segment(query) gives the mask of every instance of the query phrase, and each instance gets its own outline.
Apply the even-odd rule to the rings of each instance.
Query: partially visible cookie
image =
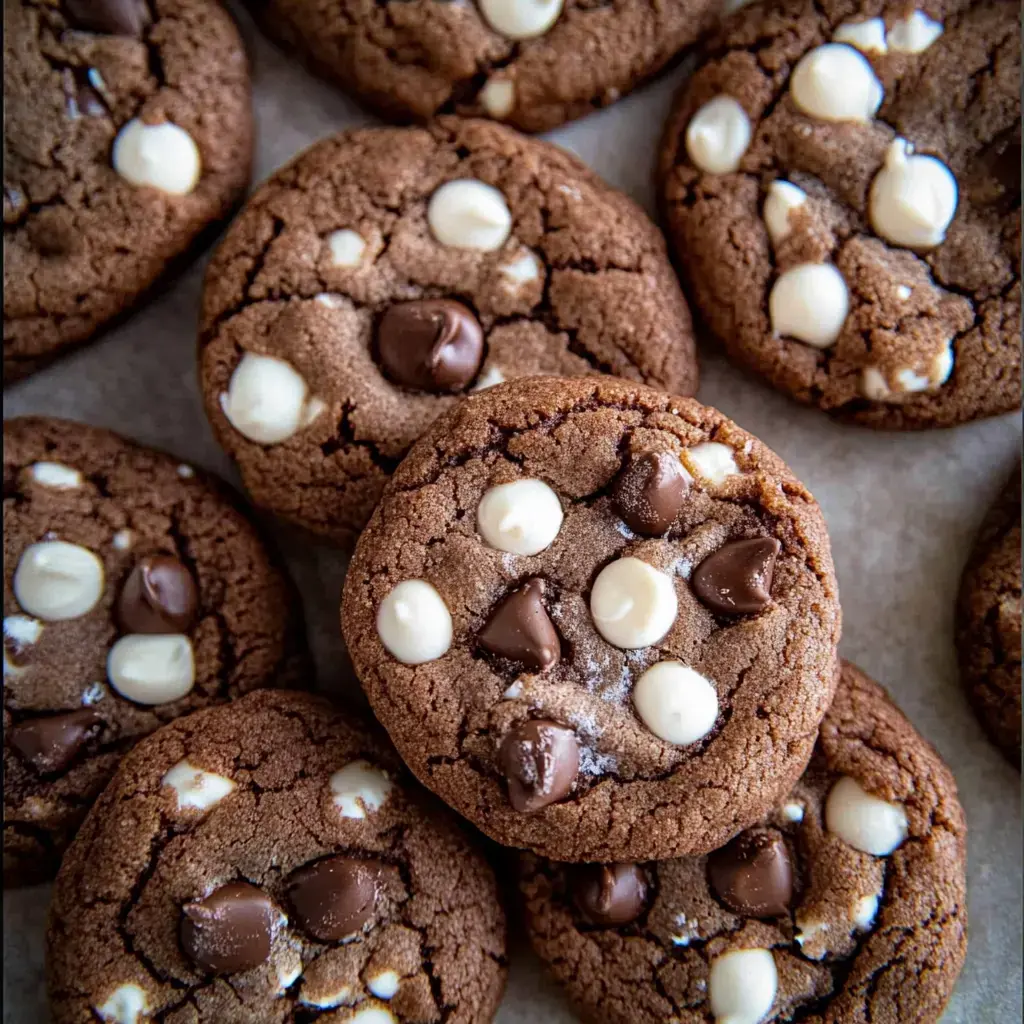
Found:
[[[282,568],[225,487],[207,475],[164,454],[138,446],[107,431],[63,420],[32,417],[4,422],[4,884],[16,886],[53,876],[63,851],[126,751],[139,739],[177,716],[266,686],[310,686],[298,598]]]
[[[340,543],[351,543],[366,523],[391,473],[415,439],[462,395],[515,376],[611,373],[686,395],[697,389],[697,368],[691,320],[658,231],[639,207],[558,148],[491,123],[447,118],[425,129],[371,129],[343,133],[310,147],[256,191],[214,255],[206,275],[199,353],[200,377],[206,410],[218,440],[235,461],[256,504]]]
[[[1020,767],[1022,730],[1021,699],[1021,600],[1022,582],[1021,559],[1021,473],[1019,467],[987,514],[964,570],[957,608],[956,638],[963,682],[980,721],[992,740],[1013,764]]]
[[[705,1024],[766,1024],[770,1022],[937,1021],[953,989],[966,953],[966,826],[952,773],[879,687],[854,666],[845,662],[835,702],[823,721],[812,764],[790,794],[765,819],[708,856],[651,863],[568,866],[524,856],[521,877],[527,927],[536,951],[588,1021],[603,1024]]]
[[[92,338],[102,327],[127,310],[191,247],[203,230],[226,216],[249,182],[252,145],[249,71],[242,41],[229,12],[213,0],[4,0],[4,382],[9,383],[29,374],[66,349]]]
[[[526,131],[543,131],[610,104],[658,72],[684,48],[693,44],[718,15],[720,0],[674,0],[669,4],[646,0],[618,0],[613,5],[588,0],[478,0],[474,3],[439,0],[383,0],[375,4],[349,0],[325,7],[310,0],[246,0],[270,35],[298,52],[315,71],[350,91],[382,116],[396,121],[427,120],[441,113],[490,117]]]
[[[270,1024],[309,1020],[356,1024],[445,1021],[454,1024],[485,1024],[492,1019],[505,982],[505,923],[492,872],[481,854],[440,806],[415,786],[382,736],[371,725],[347,719],[321,698],[266,690],[178,720],[144,741],[125,759],[72,845],[57,878],[47,934],[48,987],[55,1024],[101,1019],[126,1024],[156,1019],[169,1024]]]
[[[726,20],[708,46],[704,63],[684,87],[665,131],[660,167],[663,212],[695,309],[730,357],[788,395],[843,419],[882,428],[942,427],[1019,408],[1021,393],[1021,45],[1019,5],[1011,0],[923,0],[919,3],[783,0],[755,5]]]
[[[563,860],[650,859],[708,851],[763,816],[790,788],[805,768],[838,676],[839,602],[825,523],[812,496],[768,447],[711,408],[615,378],[531,378],[502,384],[465,400],[433,425],[401,464],[358,543],[346,577],[342,613],[345,641],[370,703],[410,768],[424,783],[496,841]]]

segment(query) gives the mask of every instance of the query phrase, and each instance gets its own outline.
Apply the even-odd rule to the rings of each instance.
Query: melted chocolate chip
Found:
[[[463,390],[475,377],[483,358],[483,335],[481,326],[470,309],[452,299],[412,301],[393,305],[386,311],[380,322],[377,333],[378,352],[382,366],[389,377],[405,387],[428,392],[453,392]]]
[[[204,899],[183,906],[180,933],[182,945],[188,956],[203,970],[216,974],[228,974],[251,969],[265,962],[270,956],[274,925],[282,916],[269,897],[257,887],[242,881],[221,886]]]
[[[623,925],[632,922],[642,914],[648,904],[649,892],[649,882],[645,870],[638,865],[629,863],[591,864],[574,867],[570,877],[572,898],[579,911],[588,922],[599,927],[610,927]]]
[[[70,19],[75,27],[93,32],[139,39],[150,20],[149,10],[144,0],[65,0],[65,6]]]
[[[793,893],[793,871],[788,848],[781,833],[774,829],[756,828],[743,832],[724,847],[709,855],[707,863],[708,881],[715,895],[731,910],[746,917],[771,917],[786,913],[790,909]]]
[[[559,637],[543,603],[544,581],[539,578],[532,578],[502,601],[479,634],[480,643],[488,651],[521,663],[531,670],[542,671],[556,664],[560,658]]]
[[[64,771],[102,720],[100,714],[92,709],[83,709],[64,714],[28,719],[7,730],[8,743],[40,774],[51,774]]]
[[[289,881],[289,898],[297,919],[303,929],[311,936],[321,941],[336,941],[356,933],[374,916],[378,894],[381,865],[377,862],[338,856],[321,860],[296,872]]]
[[[195,622],[198,600],[195,583],[187,567],[173,557],[162,555],[149,555],[140,560],[129,575],[121,591],[117,606],[118,619],[123,630],[130,633],[162,634],[187,632]]]
[[[547,720],[529,720],[513,728],[503,740],[499,752],[499,764],[508,781],[509,797],[514,809],[521,812],[534,812],[567,796],[572,789],[579,767],[579,750],[575,733],[569,729]]]
[[[651,452],[632,457],[616,481],[613,496],[615,506],[624,521],[635,532],[644,535],[662,535],[669,529],[686,499],[690,486],[690,479],[677,457],[670,452]]]
[[[775,562],[781,546],[777,539],[762,537],[729,542],[702,561],[692,575],[691,584],[698,597],[713,611],[723,614],[747,614],[761,612],[769,602]]]

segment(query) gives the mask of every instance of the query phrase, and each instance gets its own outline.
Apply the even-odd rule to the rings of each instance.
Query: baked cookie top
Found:
[[[478,0],[474,3],[443,0],[382,0],[378,4],[349,0],[327,7],[305,0],[248,0],[248,5],[272,36],[296,50],[314,70],[350,91],[384,117],[400,121],[425,120],[443,114],[492,117],[526,131],[545,131],[611,103],[657,72],[683,48],[692,44],[718,15],[718,0],[675,0],[670,4],[647,0],[617,0],[612,5],[585,0]]]
[[[242,1024],[321,1019],[356,1024],[394,1024],[398,1021],[490,1022],[505,981],[505,922],[490,867],[453,820],[409,779],[393,751],[373,726],[343,716],[320,697],[264,690],[176,721],[143,742],[123,762],[67,854],[56,883],[47,936],[48,983],[55,1024],[95,1018],[127,1024],[156,1019],[172,1024],[203,1021]]]
[[[52,876],[67,843],[126,751],[142,737],[180,714],[237,697],[260,686],[308,686],[299,600],[282,569],[226,488],[213,478],[162,453],[140,447],[104,430],[62,420],[33,417],[4,422],[4,883],[22,883]]]
[[[878,1020],[935,1022],[949,997],[966,955],[966,826],[952,774],[877,684],[846,662],[834,703],[824,720],[811,765],[792,791],[764,820],[709,856],[648,863],[566,866],[525,855],[520,876],[527,926],[536,951],[588,1020],[614,1024],[734,1022],[738,1024]]]
[[[1010,410],[1020,405],[1020,87],[1020,8],[1009,0],[924,0],[916,6],[904,3],[786,0],[752,7],[726,20],[707,48],[705,61],[682,91],[666,128],[659,171],[664,214],[691,296],[710,330],[732,358],[796,399],[862,424],[890,428],[945,426]]]
[[[696,389],[697,367],[690,317],[659,233],[640,208],[563,151],[491,123],[447,118],[426,129],[371,129],[342,133],[307,150],[258,189],[215,253],[206,276],[200,343],[200,378],[208,415],[218,440],[235,460],[256,503],[339,543],[351,543],[367,521],[391,473],[414,440],[462,394],[514,376],[612,373],[687,395]]]
[[[206,226],[226,215],[248,183],[252,148],[249,71],[241,38],[228,12],[212,0],[4,0],[4,380],[8,383],[33,371],[67,347],[86,340],[140,297]]]
[[[346,642],[369,701],[408,765],[424,783],[498,842],[569,861],[657,858],[711,850],[765,814],[804,771],[836,681],[840,611],[827,533],[817,503],[775,454],[715,410],[622,380],[533,378],[500,385],[465,400],[429,430],[398,469],[357,546],[345,582],[342,619]]]

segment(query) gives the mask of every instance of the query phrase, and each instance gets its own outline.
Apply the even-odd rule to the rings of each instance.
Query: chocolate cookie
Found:
[[[1018,408],[1021,395],[1020,309],[1021,201],[1020,10],[1011,0],[922,0],[917,8],[903,2],[784,0],[752,7],[727,20],[709,45],[705,62],[682,91],[666,129],[660,167],[663,212],[692,298],[707,326],[732,359],[798,400],[867,426],[902,429],[945,426]]]
[[[937,1021],[950,995],[966,955],[966,827],[952,773],[880,688],[855,667],[845,662],[835,702],[824,720],[811,765],[790,794],[765,819],[708,856],[647,863],[568,866],[524,856],[521,879],[527,925],[535,949],[587,1020],[604,1024],[705,1024],[766,1024],[770,1022]]]
[[[127,750],[140,738],[177,716],[264,686],[308,686],[298,598],[285,574],[224,486],[166,455],[137,446],[109,432],[66,421],[32,417],[4,422],[4,885],[23,884],[51,877],[70,839]]]
[[[505,922],[490,867],[451,818],[407,777],[394,753],[373,727],[347,719],[316,696],[267,691],[177,720],[143,742],[126,758],[70,848],[57,878],[47,937],[49,994],[56,1024],[102,1019],[127,1024],[153,1019],[172,1024],[242,1024],[322,1020],[355,1024],[394,1024],[398,1021],[482,1024],[491,1020],[505,984]]]
[[[426,129],[373,129],[344,133],[311,147],[257,191],[213,257],[206,277],[200,344],[200,374],[207,412],[218,440],[235,460],[255,502],[339,543],[351,543],[365,524],[391,473],[415,439],[462,394],[517,375],[611,373],[688,395],[697,388],[697,367],[690,318],[659,234],[640,209],[566,153],[488,122],[446,119]]]
[[[536,378],[504,384],[467,399],[429,429],[396,472],[355,551],[344,586],[343,629],[354,664],[374,710],[416,776],[495,840],[564,860],[634,860],[706,852],[764,815],[804,771],[835,686],[840,615],[828,537],[815,500],[770,450],[713,409],[620,380]]]
[[[1021,755],[1021,474],[1019,467],[987,515],[963,573],[957,611],[956,639],[963,681],[979,719],[992,740],[1013,764],[1020,767]]]
[[[377,4],[349,0],[327,7],[308,0],[246,0],[269,34],[298,52],[313,70],[352,92],[383,117],[399,121],[426,120],[443,113],[490,117],[527,131],[543,131],[610,104],[659,71],[682,49],[692,44],[718,15],[719,0],[674,0],[669,4],[645,0],[619,0],[611,5],[588,0],[477,0],[476,4],[428,0],[381,0]]]
[[[94,336],[100,328],[132,306],[197,239],[203,229],[227,215],[248,184],[252,146],[249,73],[242,41],[228,12],[212,0],[4,0],[4,378],[7,383],[27,375],[64,350]]]

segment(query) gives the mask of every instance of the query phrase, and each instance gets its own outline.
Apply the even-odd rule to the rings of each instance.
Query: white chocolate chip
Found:
[[[506,378],[499,368],[493,366],[489,367],[481,374],[476,383],[470,390],[475,393],[504,382]]]
[[[110,683],[121,696],[143,705],[157,705],[180,699],[192,690],[195,680],[195,670],[193,650],[189,637],[182,634],[128,634],[117,640],[110,650],[107,660],[107,672]]]
[[[6,679],[16,677],[20,675],[25,671],[25,667],[18,664],[11,660],[5,647],[3,651],[3,678]]]
[[[281,995],[288,990],[302,974],[303,968],[301,953],[299,949],[292,947],[287,947],[276,967],[278,978],[278,988]]]
[[[511,233],[512,216],[504,196],[499,190],[476,179],[460,179],[445,183],[433,193],[427,207],[427,218],[430,229],[436,240],[442,244],[458,248],[492,252],[502,247]]]
[[[772,243],[776,246],[789,236],[791,229],[789,218],[791,212],[802,207],[807,201],[807,194],[800,188],[787,181],[775,180],[770,184],[763,208],[763,218]]]
[[[540,264],[535,254],[529,250],[525,250],[517,258],[499,267],[499,271],[505,279],[506,287],[513,293],[518,292],[524,284],[537,280],[540,276]]]
[[[478,97],[484,109],[489,116],[498,119],[503,119],[511,113],[515,105],[515,88],[512,79],[492,78],[483,86]]]
[[[311,422],[311,412],[318,414],[326,407],[323,402],[309,396],[307,382],[290,364],[280,359],[246,352],[230,377],[228,391],[220,394],[220,404],[224,414],[235,430],[254,442],[268,445],[282,443]]]
[[[912,293],[912,289],[905,285],[899,285],[896,289],[897,298],[904,301],[910,298]]]
[[[805,811],[803,805],[796,802],[787,802],[782,809],[782,815],[787,821],[794,822],[800,822],[804,819]]]
[[[215,773],[205,771],[192,765],[185,759],[176,764],[162,777],[161,784],[172,788],[176,793],[178,810],[189,809],[207,810],[228,796],[236,787],[236,783],[230,779]]]
[[[650,668],[641,675],[634,688],[633,701],[638,715],[652,733],[669,743],[681,746],[695,742],[709,733],[715,725],[718,713],[718,700],[715,688],[708,680],[693,669],[677,661],[662,661]]]
[[[330,1009],[342,1005],[347,1005],[354,1002],[352,988],[347,985],[342,985],[335,989],[330,991],[322,988],[318,990],[308,981],[304,981],[299,1001],[303,1005],[315,1007],[319,1009]]]
[[[691,160],[701,170],[714,175],[735,172],[751,141],[751,126],[749,118],[742,106],[730,96],[718,96],[704,104],[690,120],[685,136],[686,150]]]
[[[21,556],[13,580],[14,593],[20,607],[29,614],[45,621],[57,621],[77,618],[89,612],[101,598],[104,586],[104,571],[102,563],[93,552],[81,546],[59,540],[49,540],[30,545]]]
[[[803,918],[798,910],[795,921],[797,929],[794,937],[804,956],[814,960],[821,960],[828,951],[828,946],[826,934],[831,927],[827,921],[817,921]]]
[[[91,706],[97,704],[106,697],[107,690],[104,684],[98,681],[92,681],[85,689],[82,695],[81,701],[84,706]]]
[[[617,647],[628,650],[646,647],[658,642],[669,632],[676,618],[678,607],[676,592],[671,578],[638,558],[624,557],[613,561],[600,572],[594,582],[590,600],[590,611],[596,627],[605,640]]]
[[[792,337],[813,347],[824,349],[834,344],[838,338],[849,311],[849,292],[843,276],[832,263],[806,263],[792,267],[778,277],[769,296],[769,309],[772,328],[776,336]]]
[[[875,366],[864,367],[861,376],[861,393],[868,399],[874,401],[886,401],[892,399],[892,392],[882,371]]]
[[[943,33],[943,27],[941,23],[931,19],[920,10],[914,10],[908,17],[894,22],[889,32],[889,47],[896,52],[918,54],[929,48]]]
[[[3,633],[5,640],[9,640],[17,651],[36,643],[43,632],[43,624],[36,619],[23,615],[14,614],[3,618]]]
[[[177,125],[168,122],[156,125],[146,124],[137,118],[125,123],[114,141],[112,152],[112,164],[117,173],[135,186],[148,186],[169,194],[184,195],[191,193],[198,183],[201,172],[201,159],[196,143],[186,131]]]
[[[858,928],[863,930],[871,927],[877,915],[879,904],[879,897],[876,893],[859,898],[853,906],[851,914],[851,921]]]
[[[81,486],[83,479],[81,473],[77,470],[60,463],[43,461],[33,464],[30,468],[30,472],[34,480],[41,485],[56,489],[74,489]]]
[[[330,251],[332,265],[337,267],[354,268],[361,264],[366,250],[367,244],[363,237],[355,231],[350,229],[342,229],[335,231],[328,235],[326,240]]]
[[[869,198],[869,212],[872,226],[878,235],[897,245],[915,249],[929,249],[941,244],[957,209],[958,189],[956,180],[945,164],[930,155],[913,155],[912,148],[905,139],[896,138],[887,149],[884,164],[872,182]]]
[[[396,1019],[388,1010],[382,1007],[367,1007],[359,1010],[351,1016],[345,1019],[341,1024],[396,1024]]]
[[[732,448],[719,442],[705,442],[683,451],[683,460],[690,471],[698,477],[714,485],[721,485],[727,478],[740,474]]]
[[[344,308],[348,303],[344,297],[336,293],[319,293],[314,297],[314,301],[320,305],[333,309]]]
[[[378,634],[384,646],[393,657],[405,664],[419,664],[440,658],[448,651],[452,638],[452,622],[451,615],[441,596],[431,584],[424,580],[414,579],[401,582],[389,592],[380,605],[376,620]]]
[[[827,829],[855,849],[876,856],[887,856],[900,846],[908,834],[908,823],[905,810],[901,804],[888,802],[867,792],[852,778],[844,776],[832,788],[826,801],[825,816]]]
[[[137,984],[130,983],[119,986],[101,1005],[94,1007],[101,1020],[115,1024],[136,1024],[148,1015],[148,1003],[145,991]]]
[[[382,771],[364,760],[357,760],[345,766],[332,774],[329,781],[334,803],[343,818],[364,819],[383,806],[393,785],[387,775]]]
[[[549,547],[557,537],[563,521],[563,513],[557,494],[543,481],[535,479],[523,479],[493,487],[484,494],[477,509],[477,529],[484,540],[491,548],[519,555],[535,555]]]
[[[847,43],[866,53],[876,53],[883,54],[887,53],[886,30],[885,22],[882,18],[877,17],[858,22],[845,22],[838,27],[833,35],[833,41],[839,43]]]
[[[708,995],[712,1013],[717,1024],[757,1024],[767,1016],[775,999],[778,983],[777,970],[772,952],[766,949],[742,949],[728,952],[713,959],[711,963],[708,981]]]
[[[195,470],[190,465],[184,464],[179,464],[177,468],[177,475],[183,479],[192,479],[195,475]]]
[[[477,0],[484,17],[493,29],[507,38],[515,40],[532,39],[546,34],[556,22],[562,10],[564,0]]]
[[[367,982],[367,989],[376,997],[387,1000],[391,999],[398,992],[400,985],[400,977],[398,973],[392,970],[387,970],[376,975]]]
[[[884,91],[870,64],[861,53],[852,47],[841,43],[828,43],[811,50],[798,62],[790,81],[791,95],[798,108],[810,116],[829,121],[869,121],[875,116],[882,102]]]
[[[884,372],[876,366],[865,367],[861,376],[861,390],[864,396],[873,401],[900,401],[905,395],[935,390],[948,380],[953,370],[954,358],[951,341],[947,341],[933,358],[926,373],[922,374],[912,368],[906,367],[898,369],[894,375],[895,383],[891,385]]]
[[[522,695],[523,689],[523,684],[521,679],[517,679],[503,692],[503,699],[508,700],[518,699]]]
[[[122,551],[129,550],[132,546],[134,539],[134,535],[132,531],[128,529],[121,529],[114,534],[112,538],[112,546],[117,550]]]

